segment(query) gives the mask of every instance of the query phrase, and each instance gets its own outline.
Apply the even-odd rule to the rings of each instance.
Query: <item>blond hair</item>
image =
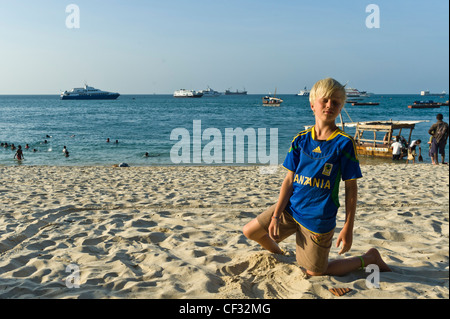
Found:
[[[312,88],[310,92],[309,99],[311,104],[315,103],[316,98],[321,97],[330,98],[333,94],[337,93],[341,94],[342,98],[342,106],[345,102],[346,98],[346,93],[345,86],[341,85],[339,82],[332,78],[326,78],[316,82]]]

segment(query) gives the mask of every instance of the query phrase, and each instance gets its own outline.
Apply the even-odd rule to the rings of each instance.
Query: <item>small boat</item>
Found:
[[[198,92],[194,90],[179,89],[181,90],[176,90],[173,95],[174,97],[179,98],[199,98],[203,96],[203,93]]]
[[[408,105],[408,108],[414,109],[417,108],[440,108],[440,106],[444,106],[449,105],[448,101],[445,103],[438,103],[431,100],[427,101],[413,101],[415,102],[411,105]]]
[[[85,84],[84,88],[74,88],[69,91],[65,91],[61,93],[60,98],[62,100],[111,100],[116,99],[121,95],[118,93],[114,93],[100,90]]]
[[[280,106],[283,101],[282,99],[274,97],[276,96],[276,90],[275,88],[275,92],[273,97],[269,96],[264,96],[262,99],[262,101],[263,105],[268,106]]]
[[[351,103],[352,106],[367,105],[372,106],[381,104],[377,102],[358,102],[354,101],[352,102]]]
[[[296,95],[299,96],[305,96],[305,97],[309,96],[310,92],[309,89],[308,91],[306,85],[303,90],[299,90],[301,91]]]
[[[346,100],[346,102],[344,103],[350,104],[354,103],[358,103],[358,101],[364,100],[361,98],[356,98],[358,99],[353,98],[350,100]]]

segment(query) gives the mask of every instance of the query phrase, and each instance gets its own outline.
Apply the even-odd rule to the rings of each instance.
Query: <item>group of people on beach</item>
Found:
[[[438,155],[441,154],[441,163],[446,165],[445,158],[445,148],[449,134],[449,124],[443,121],[443,115],[439,113],[436,117],[437,122],[432,125],[428,131],[430,138],[428,142],[429,146],[429,156],[433,165],[439,165]],[[421,145],[422,141],[420,139],[414,140],[408,145],[407,141],[401,136],[396,136],[390,147],[392,150],[392,160],[400,160],[403,154],[403,150],[407,150],[407,157],[406,164],[411,160],[414,164],[417,154],[417,148],[419,152],[418,160],[421,162],[423,159],[421,152]],[[384,139],[384,144],[390,144],[387,139],[388,135],[387,133]]]

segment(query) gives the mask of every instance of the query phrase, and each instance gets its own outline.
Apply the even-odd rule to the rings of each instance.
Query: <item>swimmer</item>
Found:
[[[20,161],[23,159],[24,159],[23,153],[22,150],[21,145],[19,145],[17,150],[14,156],[14,158],[18,158],[16,159]]]

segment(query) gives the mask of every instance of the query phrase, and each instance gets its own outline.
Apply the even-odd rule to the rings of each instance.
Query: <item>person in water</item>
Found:
[[[14,156],[14,158],[20,161],[24,159],[23,152],[21,146],[22,145],[19,145],[17,150]]]

